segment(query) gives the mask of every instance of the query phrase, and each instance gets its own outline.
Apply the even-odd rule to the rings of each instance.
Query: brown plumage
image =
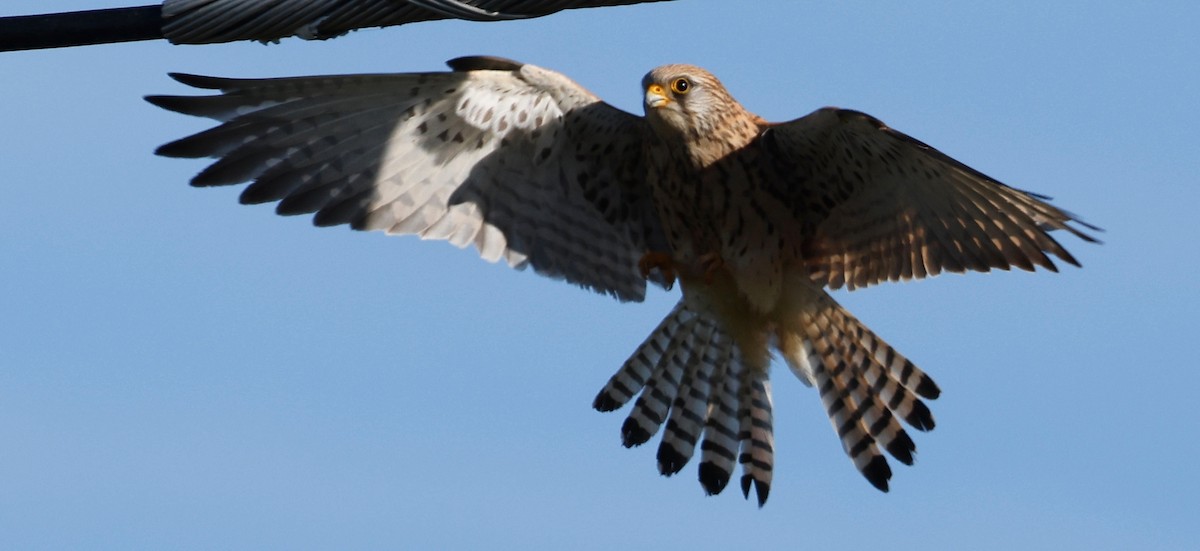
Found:
[[[940,394],[933,381],[835,302],[824,289],[925,277],[947,271],[1055,268],[1050,256],[1078,264],[1047,232],[1062,229],[1091,242],[1072,222],[1088,226],[1037,196],[1008,187],[861,113],[828,107],[790,122],[770,124],[740,106],[713,75],[694,66],[670,65],[653,70],[643,81],[646,117],[619,112],[559,73],[507,60],[466,58],[449,62],[453,72],[250,80],[177,76],[184,83],[223,91],[215,96],[147,98],[167,109],[219,119],[221,126],[159,148],[161,155],[220,158],[192,181],[197,185],[221,185],[253,180],[243,195],[244,202],[280,201],[280,213],[314,212],[318,224],[409,233],[478,247],[481,254],[627,300],[641,300],[648,279],[667,285],[679,280],[682,300],[603,388],[593,403],[596,410],[611,411],[638,397],[620,431],[625,446],[641,445],[663,430],[658,456],[660,473],[677,474],[700,447],[699,476],[706,492],[720,493],[740,463],[742,492],[766,502],[772,480],[774,439],[769,371],[771,351],[777,351],[802,382],[815,386],[847,454],[870,483],[886,492],[891,471],[884,454],[911,465],[916,447],[902,424],[925,432],[935,425],[925,400]]]

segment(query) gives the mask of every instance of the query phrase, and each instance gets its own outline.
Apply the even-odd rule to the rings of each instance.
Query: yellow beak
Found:
[[[665,89],[659,84],[652,84],[646,89],[645,96],[645,103],[648,108],[659,108],[664,107],[672,101],[667,96]]]

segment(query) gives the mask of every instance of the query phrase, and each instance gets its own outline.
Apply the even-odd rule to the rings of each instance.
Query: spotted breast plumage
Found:
[[[644,118],[614,109],[560,73],[508,60],[473,56],[450,61],[451,72],[248,80],[175,75],[182,83],[221,92],[210,96],[151,96],[148,101],[172,111],[215,118],[220,126],[160,147],[162,156],[219,158],[192,181],[200,187],[253,181],[242,194],[243,203],[277,202],[279,214],[315,213],[315,223],[407,234],[475,246],[486,260],[504,260],[629,302],[644,299],[647,281],[682,289],[682,299],[601,390],[592,405],[605,412],[635,401],[620,431],[625,446],[641,445],[662,431],[657,467],[665,476],[678,473],[700,449],[699,478],[708,494],[721,493],[740,464],[742,492],[766,503],[775,460],[769,361],[776,350],[797,377],[816,388],[844,449],[867,481],[885,492],[892,473],[884,454],[911,465],[915,446],[902,424],[924,432],[935,425],[925,401],[941,393],[934,381],[838,305],[825,289],[852,288],[953,272],[1042,267],[1056,271],[1052,257],[1079,264],[1049,233],[1059,229],[1094,242],[1083,229],[1095,229],[1035,195],[1006,186],[863,113],[827,107],[786,123],[769,123],[742,108],[713,75],[695,66],[669,65],[652,70],[643,80]]]

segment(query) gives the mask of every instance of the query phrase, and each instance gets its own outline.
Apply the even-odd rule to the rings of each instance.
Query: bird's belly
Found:
[[[759,299],[753,278],[742,278],[728,267],[723,267],[708,275],[685,274],[680,277],[680,284],[685,300],[693,310],[706,313],[718,321],[725,331],[736,339],[743,350],[758,349],[765,351],[780,327],[792,326],[800,311],[816,303],[824,292],[820,286],[812,281],[805,267],[799,262],[786,264],[779,275],[782,279],[774,300],[766,304]]]

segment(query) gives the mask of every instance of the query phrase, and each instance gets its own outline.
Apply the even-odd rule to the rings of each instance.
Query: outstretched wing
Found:
[[[631,4],[663,0],[163,0],[163,33],[171,42],[196,44],[249,40],[269,41],[294,36],[312,39],[331,38],[359,28],[392,26],[424,21],[453,18],[477,21],[494,21],[538,17],[566,9]]]
[[[1096,240],[1071,224],[1099,230],[1044,201],[1045,197],[1011,188],[860,112],[826,107],[800,119],[770,126],[759,139],[778,177],[769,183],[771,193],[788,205],[803,230],[801,251],[816,280],[833,288],[858,288],[883,281],[919,278],[944,272],[985,271],[1014,267],[1031,270],[1036,266],[1057,270],[1047,253],[1076,266],[1078,262],[1047,232],[1063,229],[1087,241]]]
[[[191,181],[196,186],[230,185],[253,180],[240,196],[243,203],[278,202],[278,214],[314,213],[317,226],[348,224],[353,228],[447,240],[460,247],[473,244],[489,262],[503,258],[514,267],[532,266],[536,271],[627,300],[642,300],[646,286],[636,264],[649,245],[661,240],[653,208],[642,185],[644,120],[607,105],[562,74],[506,60],[476,57],[451,60],[453,72],[250,80],[174,75],[179,82],[224,93],[210,96],[150,96],[147,101],[169,110],[223,121],[219,126],[158,148],[165,157],[219,158]]]

